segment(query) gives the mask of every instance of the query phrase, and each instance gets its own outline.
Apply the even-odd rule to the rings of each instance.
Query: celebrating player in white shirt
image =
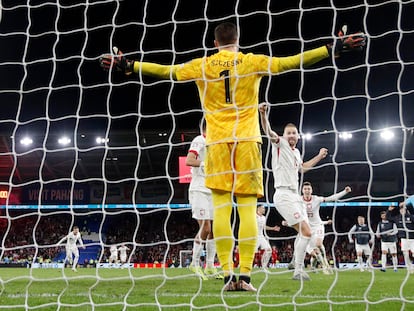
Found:
[[[324,224],[330,224],[332,221],[322,221],[320,214],[320,207],[321,203],[335,201],[341,198],[351,191],[351,187],[347,186],[340,192],[327,197],[313,195],[313,189],[310,182],[304,182],[302,188],[302,198],[312,233],[311,241],[308,246],[308,252],[313,258],[315,257],[322,266],[324,273],[329,273],[329,264],[326,257],[326,252],[323,243],[325,232]]]
[[[280,231],[280,227],[276,225],[272,227],[266,225],[266,218],[264,215],[266,211],[265,207],[262,205],[258,205],[257,208],[256,216],[258,227],[257,250],[264,250],[261,260],[261,267],[266,268],[270,258],[272,254],[272,249],[268,239],[265,233],[266,230]]]
[[[124,244],[121,244],[121,245],[118,249],[120,257],[120,261],[122,265],[126,263],[127,259],[127,251],[131,250]]]
[[[81,248],[85,249],[81,236],[81,232],[80,234],[78,226],[74,226],[71,232],[65,237],[61,239],[58,243],[59,244],[64,243],[62,242],[66,240],[66,255],[65,262],[68,261],[71,265],[72,263],[72,269],[75,273],[77,271],[76,269],[79,258],[79,252],[77,244],[78,241]]]
[[[298,191],[299,185],[299,180],[298,171],[305,172],[314,166],[328,154],[327,148],[321,148],[318,155],[303,164],[299,150],[296,147],[299,137],[297,129],[295,125],[290,123],[285,126],[283,137],[281,137],[271,129],[266,113],[268,107],[268,103],[260,103],[259,109],[262,128],[269,138],[272,145],[272,170],[274,177],[274,185],[276,190],[274,196],[274,202],[277,210],[282,217],[286,220],[288,225],[294,228],[299,234],[296,240],[295,246],[296,250],[294,253],[295,259],[295,268],[292,280],[310,280],[310,278],[304,270],[304,260],[306,249],[311,237],[311,230],[306,216],[303,211],[303,203]]]

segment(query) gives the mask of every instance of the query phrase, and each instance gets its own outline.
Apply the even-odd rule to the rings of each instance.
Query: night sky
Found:
[[[2,0],[3,10],[0,26],[0,101],[2,105],[0,127],[2,135],[37,133],[46,145],[54,134],[62,131],[80,133],[94,131],[103,135],[118,131],[184,131],[196,129],[202,112],[194,83],[174,83],[145,77],[110,74],[101,70],[97,61],[101,55],[109,52],[111,46],[116,45],[131,58],[165,64],[178,63],[213,53],[213,28],[222,21],[232,21],[240,26],[240,47],[242,51],[282,56],[291,55],[329,43],[343,24],[347,24],[350,32],[362,31],[367,34],[367,47],[363,52],[345,54],[340,59],[326,60],[304,70],[297,70],[263,79],[259,98],[272,104],[271,119],[272,127],[280,133],[287,122],[297,123],[301,133],[309,132],[317,135],[315,150],[305,142],[300,145],[303,152],[314,153],[320,146],[318,138],[331,150],[331,160],[340,163],[363,160],[375,163],[404,158],[406,165],[411,167],[414,160],[412,137],[414,122],[413,62],[414,58],[414,3],[407,1],[314,1],[271,1],[257,0],[229,1],[159,0],[89,1],[87,6],[83,1],[59,1],[60,7],[52,1],[30,1],[30,9],[26,1]],[[379,150],[378,134],[385,126],[397,129],[396,146]],[[340,131],[352,131],[357,145],[344,145],[337,140]],[[414,191],[412,179],[409,187]]]
[[[292,121],[298,124],[303,111],[303,130],[314,132],[325,130],[353,130],[367,127],[377,129],[386,126],[414,126],[414,114],[409,113],[411,94],[400,97],[398,93],[410,93],[411,89],[414,34],[413,3],[400,4],[389,1],[368,2],[371,6],[366,8],[363,1],[333,1],[337,9],[332,8],[331,1],[291,1],[287,4],[280,4],[275,1],[153,1],[91,1],[88,7],[81,1],[60,1],[60,7],[45,1],[31,1],[30,11],[24,1],[4,1],[3,19],[0,25],[1,41],[1,94],[3,106],[2,119],[18,120],[24,122],[37,118],[57,119],[76,115],[88,117],[92,115],[121,116],[130,113],[143,114],[142,127],[154,129],[151,114],[164,113],[181,113],[190,109],[199,109],[200,105],[194,84],[159,82],[149,78],[110,76],[99,68],[97,59],[115,44],[132,58],[168,64],[172,62],[179,63],[214,52],[212,30],[221,21],[228,20],[240,24],[240,43],[242,51],[285,56],[328,43],[341,25],[348,24],[350,31],[364,31],[368,36],[368,46],[365,52],[346,55],[334,62],[327,60],[303,72],[291,72],[263,80],[261,98],[279,107],[273,111],[276,125]],[[177,127],[192,128],[198,123],[192,118],[179,117]],[[166,122],[157,122],[157,126],[164,127]],[[109,82],[117,84],[110,89]],[[25,92],[20,98],[19,89]],[[352,118],[346,115],[352,110]],[[100,118],[92,118],[99,123]],[[338,101],[331,100],[334,95]]]

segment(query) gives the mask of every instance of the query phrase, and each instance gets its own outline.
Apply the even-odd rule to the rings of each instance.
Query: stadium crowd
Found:
[[[99,233],[103,244],[103,252],[98,252],[95,258],[87,258],[101,262],[107,262],[109,257],[109,245],[124,243],[132,250],[128,254],[130,262],[149,263],[163,263],[169,266],[179,266],[180,250],[191,250],[194,234],[197,230],[197,223],[192,219],[189,211],[146,210],[138,212],[126,211],[117,215],[91,213],[91,214],[54,213],[46,214],[26,214],[17,212],[8,219],[7,225],[0,228],[0,263],[53,262],[60,252],[64,250],[64,245],[57,245],[58,241],[68,233],[73,225],[79,225],[83,238],[87,238],[91,230]],[[347,231],[359,212],[358,210],[348,210],[348,217],[341,217],[341,221],[336,224],[336,235],[331,226],[327,228],[325,243],[328,258],[332,264],[334,255],[337,264],[343,262],[356,262],[356,257],[354,245],[349,243],[347,237]],[[288,228],[284,228],[279,232],[269,233],[270,242],[275,250],[269,264],[286,263],[290,261],[292,257],[295,232]],[[373,253],[373,264],[377,263],[381,255],[379,242],[377,239]],[[270,223],[281,222],[274,213],[269,213]],[[260,266],[260,252],[255,257],[255,265]],[[376,218],[372,217],[371,227],[375,232]],[[403,262],[403,257],[399,252],[399,262]]]

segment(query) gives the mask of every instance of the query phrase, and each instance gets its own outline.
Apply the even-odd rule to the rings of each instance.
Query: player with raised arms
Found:
[[[259,88],[262,77],[305,66],[309,66],[329,57],[333,54],[337,56],[346,51],[362,48],[365,44],[365,38],[361,33],[345,36],[341,33],[334,44],[326,45],[288,57],[273,57],[239,52],[239,33],[236,25],[225,21],[214,28],[214,44],[218,51],[212,55],[194,59],[186,63],[177,65],[162,65],[154,63],[136,61],[125,58],[119,48],[113,48],[114,55],[104,55],[100,60],[101,66],[107,70],[120,71],[128,75],[132,73],[179,81],[194,81],[197,86],[207,125],[206,141],[207,153],[205,162],[206,186],[212,190],[212,199],[214,207],[214,216],[213,229],[218,257],[225,276],[223,290],[230,291],[235,290],[256,291],[250,279],[257,238],[257,224],[255,218],[257,199],[263,196],[263,185],[261,147],[262,142],[258,118]],[[238,236],[238,244],[240,252],[240,273],[238,281],[234,271],[232,256],[234,241],[231,219],[233,208],[233,197],[236,197],[237,211],[240,220]]]
[[[327,156],[328,152],[327,148],[321,148],[318,154],[304,163],[299,151],[296,147],[299,137],[295,124],[289,123],[285,126],[283,136],[280,136],[271,129],[267,114],[270,105],[262,102],[259,106],[261,124],[264,132],[268,137],[272,145],[272,170],[274,177],[274,188],[275,186],[274,203],[276,208],[279,213],[285,220],[287,225],[293,227],[298,233],[295,243],[294,258],[295,265],[292,280],[310,280],[309,276],[304,270],[304,261],[306,250],[311,238],[311,230],[306,213],[304,211],[302,199],[299,194],[299,170],[303,173],[310,169]]]
[[[324,274],[330,273],[329,264],[326,257],[326,251],[323,242],[325,235],[325,225],[331,223],[331,221],[322,221],[320,214],[320,205],[324,202],[332,202],[341,198],[352,191],[348,185],[340,192],[325,197],[314,195],[312,185],[310,182],[304,182],[302,186],[302,198],[312,233],[311,241],[308,246],[308,253],[319,262],[322,266]]]

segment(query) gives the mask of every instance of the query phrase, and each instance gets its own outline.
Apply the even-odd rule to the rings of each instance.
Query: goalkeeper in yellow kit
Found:
[[[120,71],[126,74],[138,73],[163,79],[170,79],[180,81],[194,81],[197,86],[207,125],[206,138],[207,153],[205,161],[206,186],[211,189],[214,208],[213,230],[216,242],[217,253],[225,278],[225,290],[257,291],[249,281],[256,247],[257,231],[256,214],[257,198],[263,196],[261,141],[258,112],[258,101],[259,85],[262,77],[275,74],[292,69],[311,65],[330,56],[332,51],[337,55],[344,51],[361,48],[365,43],[365,38],[360,34],[340,37],[334,45],[321,47],[288,57],[270,57],[265,55],[245,54],[238,50],[238,31],[234,24],[226,22],[216,26],[214,33],[214,45],[218,48],[218,52],[210,56],[202,57],[180,65],[166,65],[128,60],[115,46],[113,55],[104,55],[100,60],[101,65],[105,70]],[[240,220],[238,236],[238,243],[240,255],[240,273],[238,281],[233,272],[233,261],[232,256],[234,241],[231,223],[233,196],[236,198],[237,210]]]

